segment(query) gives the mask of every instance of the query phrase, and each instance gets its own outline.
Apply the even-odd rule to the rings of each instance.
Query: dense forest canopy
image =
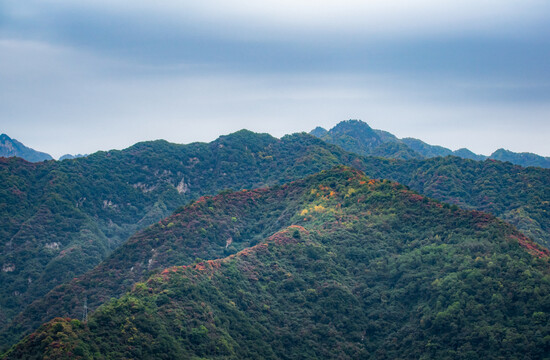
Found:
[[[394,182],[371,179],[354,170],[341,167],[287,185],[251,191],[226,192],[214,197],[205,197],[179,210],[175,214],[134,237],[111,257],[133,268],[151,265],[152,274],[143,277],[128,293],[101,306],[85,321],[57,318],[39,328],[6,354],[5,358],[83,359],[134,358],[168,359],[207,358],[218,359],[251,358],[281,359],[292,358],[390,358],[519,358],[542,359],[550,352],[550,284],[549,251],[535,244],[512,226],[486,213],[468,211],[423,197]],[[103,268],[105,272],[113,273],[119,270]]]
[[[267,134],[257,134],[244,130],[221,138],[209,144],[199,143],[180,145],[159,141],[140,143],[121,151],[100,152],[83,158],[58,162],[28,163],[17,158],[0,159],[0,235],[0,260],[3,270],[0,274],[0,322],[3,346],[11,344],[21,335],[53,317],[63,315],[78,317],[80,309],[65,293],[73,293],[80,276],[107,259],[103,266],[116,268],[116,260],[107,257],[135,232],[167,216],[180,206],[203,195],[213,195],[224,189],[248,189],[287,182],[341,164],[352,166],[363,171],[372,178],[394,180],[406,185],[420,193],[463,208],[489,212],[515,225],[530,238],[547,247],[550,242],[549,198],[550,169],[527,168],[491,160],[480,162],[453,157],[401,160],[359,156],[306,134],[296,134],[277,139]],[[124,278],[118,270],[108,275],[114,290],[100,286],[95,290],[101,294],[92,305],[98,305],[111,297],[120,295],[133,284],[134,277]],[[93,272],[83,278],[95,276]],[[99,279],[98,284],[108,283]]]

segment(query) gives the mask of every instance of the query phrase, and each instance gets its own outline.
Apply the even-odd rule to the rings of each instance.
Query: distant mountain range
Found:
[[[503,149],[499,149],[489,156],[476,154],[466,148],[462,148],[454,151],[441,146],[428,144],[419,139],[411,138],[404,138],[400,139],[386,131],[373,129],[366,123],[360,120],[347,120],[339,123],[328,131],[320,126],[312,130],[311,134],[329,143],[337,145],[348,151],[362,155],[401,159],[418,159],[442,156],[453,156],[480,161],[487,159],[493,159],[527,167],[530,166],[550,168],[550,158],[531,153],[517,153]],[[20,157],[30,162],[38,162],[53,159],[49,154],[37,151],[26,146],[3,133],[0,137],[0,157]],[[88,156],[88,154],[64,154],[59,160],[73,159]]]
[[[27,147],[20,142],[15,139],[10,138],[7,134],[0,134],[0,157],[20,157],[30,162],[38,162],[48,160],[54,160],[49,154],[37,151],[28,147]]]
[[[421,158],[428,158],[451,155],[479,161],[487,159],[493,159],[501,161],[506,161],[523,166],[534,166],[546,168],[550,168],[550,157],[545,157],[530,153],[516,153],[503,149],[499,149],[489,156],[479,155],[465,148],[454,151],[441,146],[427,144],[419,139],[409,138],[400,139],[386,131],[373,129],[365,122],[358,120],[347,120],[339,123],[329,131],[319,126],[309,133],[323,140],[341,147],[348,151],[363,155],[402,159]]]
[[[37,151],[33,149],[26,146],[20,142],[15,139],[10,138],[7,134],[0,134],[0,157],[19,157],[27,161],[32,162],[39,162],[49,160],[53,160],[52,156],[46,153]],[[88,155],[76,154],[78,155],[66,154],[59,158],[60,161],[68,159],[73,159],[87,156]]]

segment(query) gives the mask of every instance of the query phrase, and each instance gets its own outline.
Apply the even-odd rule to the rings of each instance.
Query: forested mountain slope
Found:
[[[441,146],[428,144],[418,139],[408,137],[400,139],[386,131],[373,129],[365,122],[358,120],[347,120],[339,123],[329,130],[318,127],[309,133],[329,143],[337,145],[348,151],[366,156],[378,156],[387,158],[406,159],[453,156],[480,161],[488,159],[493,159],[501,161],[507,161],[524,167],[531,166],[550,168],[550,158],[531,153],[517,153],[503,149],[499,149],[489,156],[476,154],[465,148],[454,151]]]
[[[224,137],[209,144],[200,143],[181,145],[160,141],[140,143],[122,151],[99,152],[79,159],[31,164],[17,158],[0,159],[0,263],[3,270],[0,274],[0,325],[3,325],[25,306],[57,285],[75,277],[94,267],[133,233],[169,215],[177,207],[204,194],[214,194],[226,188],[251,188],[295,179],[338,164],[348,162],[349,155],[339,149],[312,138],[304,142],[301,135],[288,136],[280,140],[265,134],[255,134],[244,130]]]
[[[517,153],[507,150],[503,149],[499,149],[489,156],[493,159],[501,161],[506,161],[524,166],[533,166],[546,168],[550,168],[550,157],[544,157],[536,154],[530,153]]]
[[[96,265],[134,232],[165,217],[177,207],[203,194],[214,194],[225,188],[251,188],[293,180],[339,164],[350,165],[366,172],[370,177],[398,181],[421,193],[469,209],[488,211],[514,224],[523,232],[538,242],[548,246],[550,238],[549,199],[550,170],[526,168],[493,161],[478,162],[453,157],[406,161],[357,156],[306,134],[296,134],[277,139],[267,135],[242,131],[219,139],[209,144],[176,145],[161,141],[141,143],[122,151],[100,152],[81,159],[31,164],[18,159],[0,160],[0,195],[3,204],[0,209],[1,253],[0,294],[2,321],[2,345],[10,344],[22,333],[55,316],[65,315],[78,316],[80,309],[78,303],[70,301],[73,284],[81,280],[78,276]],[[100,277],[110,277],[115,293],[100,279],[96,281],[97,302],[90,301],[94,305],[120,293],[132,285],[133,277],[123,278],[117,269],[110,273],[98,273]],[[73,282],[57,289],[30,307],[26,307],[57,285],[77,277]],[[101,266],[112,267],[111,259]],[[23,310],[13,323],[10,319]]]
[[[477,160],[483,160],[487,157],[474,154],[466,149],[462,149],[456,152],[441,146],[431,145],[417,139],[411,138],[407,138],[399,139],[394,135],[386,131],[373,129],[366,123],[360,120],[355,120],[351,119],[340,122],[329,130],[319,127],[316,128],[309,133],[329,143],[337,145],[348,151],[366,156],[378,156],[388,158],[404,159],[440,157],[452,155]]]
[[[486,359],[517,358],[543,359],[550,350],[550,282],[549,251],[536,245],[510,225],[488,214],[464,210],[425,198],[394,182],[373,180],[352,169],[340,167],[291,184],[265,189],[227,193],[201,199],[179,210],[172,216],[138,234],[110,257],[113,268],[102,267],[102,271],[111,275],[123,274],[135,280],[137,272],[141,279],[128,294],[101,307],[91,315],[87,323],[69,319],[54,319],[26,338],[5,355],[5,359],[90,359],[125,358],[178,359],[201,358],[221,359],[254,358],[276,359],[303,358],[373,359],[420,358]],[[83,289],[92,285],[93,277],[85,277],[75,284]],[[75,301],[82,301],[83,293],[75,293]]]

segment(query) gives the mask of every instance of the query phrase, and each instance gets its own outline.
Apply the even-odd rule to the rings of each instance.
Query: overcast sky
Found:
[[[500,147],[519,152],[533,152],[550,157],[550,2],[546,0],[338,0],[269,0],[133,1],[93,0],[0,0],[0,131],[32,147],[57,157],[66,153],[89,153],[99,150],[124,148],[138,141],[160,138],[179,143],[208,140],[244,128],[277,136],[321,126],[329,128],[344,119],[361,119],[375,128],[387,130],[400,137],[414,137],[453,149],[467,147],[476,153],[489,154]]]

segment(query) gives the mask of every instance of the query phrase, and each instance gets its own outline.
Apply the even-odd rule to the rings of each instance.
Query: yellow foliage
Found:
[[[307,214],[308,212],[308,210],[307,209],[303,209],[300,214],[302,215],[300,216],[303,216]]]
[[[324,206],[320,205],[315,205],[314,207],[314,211],[319,212],[323,212],[327,209]]]

